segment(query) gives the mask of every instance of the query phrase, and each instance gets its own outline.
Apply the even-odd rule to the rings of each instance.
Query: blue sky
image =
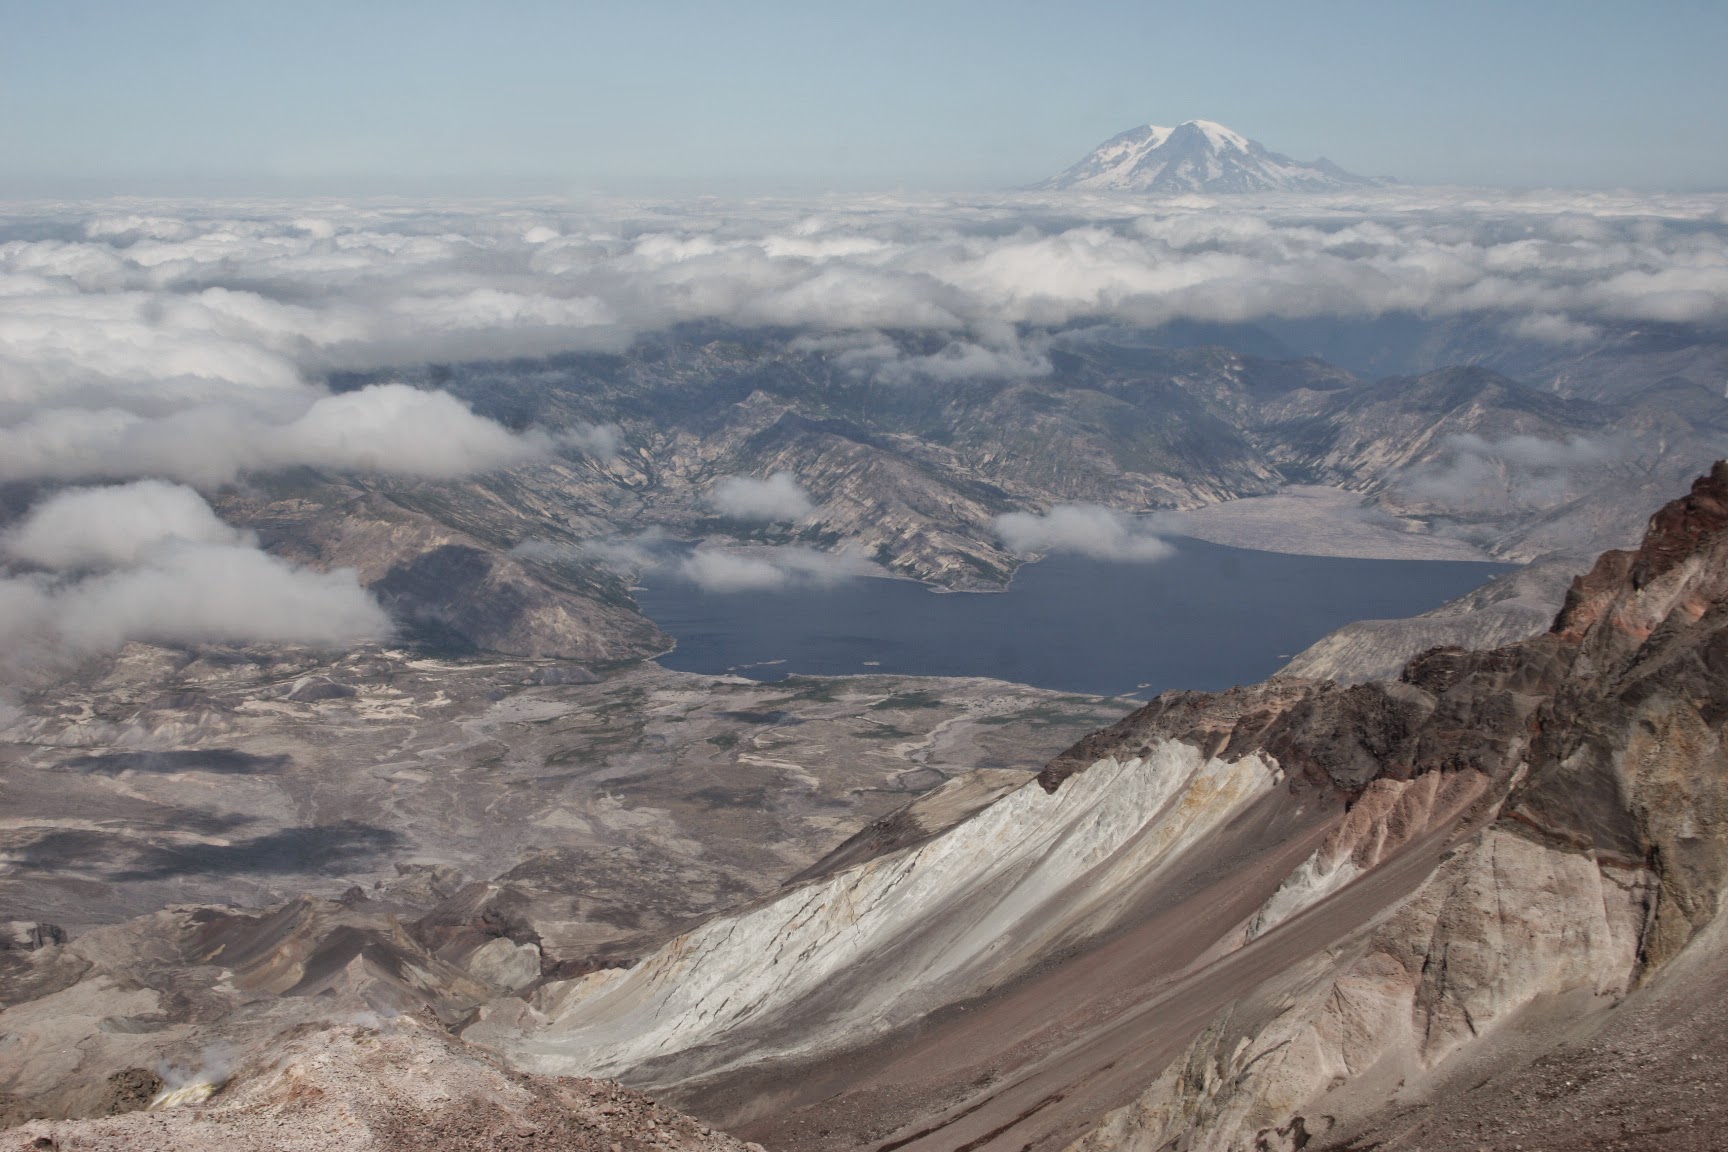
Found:
[[[586,3],[305,0],[292,4],[191,0],[0,0],[0,195],[197,192],[738,194],[985,189],[1027,183],[1067,166],[1100,140],[1138,123],[1215,118],[1300,159],[1323,154],[1354,170],[1420,182],[1707,189],[1728,188],[1728,2],[1294,2],[1259,0],[1189,4],[944,0],[705,4],[668,0]]]

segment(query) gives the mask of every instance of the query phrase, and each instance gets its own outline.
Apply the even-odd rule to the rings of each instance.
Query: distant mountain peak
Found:
[[[1229,150],[1249,152],[1253,146],[1253,142],[1226,126],[1213,121],[1196,119],[1188,121],[1171,130],[1171,137],[1180,131],[1194,132],[1204,137],[1210,146],[1217,150]]]
[[[1213,121],[1196,119],[1171,127],[1150,124],[1136,127],[1111,138],[1063,173],[1037,186],[1042,189],[1070,189],[1161,194],[1262,192],[1267,191],[1321,191],[1374,185],[1378,181],[1354,175],[1323,158],[1305,163],[1273,151],[1226,126]]]

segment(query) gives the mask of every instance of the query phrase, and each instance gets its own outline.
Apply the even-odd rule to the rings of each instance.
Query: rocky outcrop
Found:
[[[1341,1141],[1353,1130],[1384,1129],[1386,1112],[1432,1102],[1462,1052],[1507,1044],[1509,1030],[1539,1050],[1568,1025],[1575,1034],[1640,982],[1650,980],[1716,921],[1728,867],[1728,762],[1719,741],[1728,706],[1728,546],[1728,465],[1721,465],[1656,515],[1639,550],[1607,553],[1573,585],[1549,635],[1495,657],[1526,663],[1544,697],[1529,719],[1529,736],[1498,772],[1507,789],[1482,831],[1460,845],[1383,924],[1350,942],[1344,959],[1293,975],[1215,1019],[1150,1089],[1075,1145],[1076,1149],[1277,1148]],[[1318,894],[1346,868],[1321,852],[1291,879]],[[1288,914],[1283,890],[1258,916]],[[1406,682],[1422,680],[1421,660],[1406,673]]]
[[[172,1080],[147,1100],[148,1110],[102,1119],[27,1123],[0,1133],[0,1150],[77,1149],[86,1152],[306,1152],[365,1149],[381,1152],[461,1152],[508,1148],[531,1152],[747,1152],[748,1146],[638,1094],[601,1081],[526,1076],[412,1018],[372,1018],[300,1028],[277,1042],[195,1068],[171,1070]]]
[[[1214,1018],[1181,1056],[1133,1103],[1108,1115],[1072,1147],[1078,1152],[1163,1149],[1177,1144],[1194,1149],[1297,1148],[1418,1096],[1433,1071],[1537,1002],[1572,998],[1571,1010],[1583,1015],[1626,994],[1637,975],[1651,881],[1645,870],[1604,868],[1584,855],[1547,848],[1503,828],[1492,828],[1440,866],[1419,891],[1344,953],[1277,979]]]
[[[112,1113],[138,1092],[121,1092],[134,1070],[166,1067],[206,1048],[246,1050],[291,1027],[361,1013],[455,1025],[497,993],[482,980],[426,952],[392,916],[330,901],[300,899],[268,912],[253,914],[204,907],[169,910],[0,961],[0,1030],[8,1039],[0,1051],[0,1088],[20,1116],[63,1118]]]
[[[1025,770],[980,768],[952,778],[913,801],[865,827],[807,869],[787,880],[788,885],[797,885],[934,838],[1024,785],[1033,774]]]

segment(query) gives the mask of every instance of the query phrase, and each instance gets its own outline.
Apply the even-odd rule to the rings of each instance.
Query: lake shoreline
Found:
[[[920,581],[869,577],[726,592],[705,590],[674,579],[648,579],[638,595],[643,609],[676,643],[657,662],[677,670],[775,681],[790,675],[839,676],[867,674],[981,676],[1056,690],[1135,699],[1171,688],[1214,690],[1265,679],[1318,639],[1355,620],[1415,617],[1519,566],[1475,559],[1421,560],[1316,556],[1227,546],[1191,537],[1171,537],[1174,555],[1152,562],[1120,562],[1056,555],[1023,565],[1005,590],[986,596],[950,596]]]

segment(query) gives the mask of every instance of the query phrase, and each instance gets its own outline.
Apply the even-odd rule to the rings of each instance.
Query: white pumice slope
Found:
[[[983,991],[1019,971],[1051,943],[1106,927],[1129,879],[1142,882],[1283,779],[1275,762],[1254,754],[1227,763],[1178,741],[1164,741],[1143,757],[1099,760],[1049,794],[1032,782],[934,840],[858,865],[682,935],[633,968],[598,974],[542,993],[543,1016],[514,1037],[483,1021],[469,1037],[501,1045],[526,1066],[560,1074],[615,1075],[636,1069],[631,1082],[653,1084],[644,1063],[721,1044],[704,1071],[717,1071],[748,1059],[821,1053],[906,1022],[931,1009]],[[750,1044],[726,1044],[748,1028]]]

